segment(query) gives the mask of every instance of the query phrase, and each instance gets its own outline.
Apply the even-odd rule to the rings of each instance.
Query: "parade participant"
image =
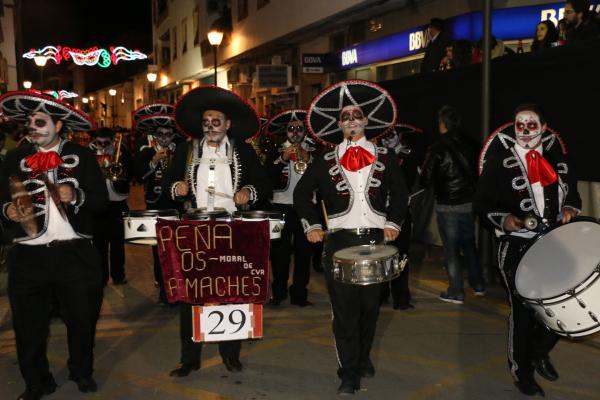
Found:
[[[305,128],[306,110],[295,109],[285,111],[273,117],[266,125],[266,133],[273,136],[283,136],[287,139],[279,146],[271,151],[267,159],[267,166],[273,188],[273,208],[284,213],[285,221],[281,239],[273,242],[271,250],[271,259],[273,275],[271,305],[278,305],[287,297],[290,262],[291,254],[294,253],[294,265],[293,282],[289,289],[291,304],[303,307],[312,304],[307,300],[308,294],[307,286],[310,276],[310,263],[312,255],[312,245],[307,241],[304,231],[297,214],[293,207],[293,191],[312,159],[311,153],[315,150],[314,143],[307,138]]]
[[[147,140],[138,148],[134,163],[135,176],[137,181],[144,184],[144,189],[146,209],[153,210],[178,209],[178,204],[173,201],[168,194],[162,192],[162,183],[165,173],[173,158],[176,146],[174,139],[176,135],[176,129],[174,115],[154,114],[149,114],[137,120],[135,127],[138,132],[146,134]],[[154,265],[154,278],[159,290],[159,297],[158,302],[161,306],[167,304],[157,246],[152,246],[152,250]]]
[[[360,388],[360,378],[373,376],[375,372],[370,356],[378,316],[382,284],[365,285],[365,286],[342,283],[333,279],[332,255],[343,248],[375,242],[392,241],[398,237],[407,208],[407,195],[404,179],[393,155],[385,148],[374,145],[369,140],[385,133],[393,126],[396,116],[395,102],[385,90],[370,82],[355,80],[340,82],[327,89],[314,99],[308,111],[307,120],[309,131],[316,139],[329,145],[337,144],[334,149],[315,157],[294,190],[294,206],[299,215],[309,242],[322,241],[325,235],[319,214],[312,203],[314,190],[318,191],[323,200],[327,215],[329,234],[325,243],[323,260],[327,285],[333,312],[333,330],[339,365],[338,374],[342,381],[337,394],[352,394]]]
[[[202,86],[192,90],[180,98],[175,110],[175,119],[180,131],[193,139],[178,146],[172,163],[166,173],[163,183],[163,192],[169,194],[173,200],[180,202],[190,202],[193,208],[223,208],[229,212],[235,212],[237,207],[246,207],[271,197],[271,190],[266,173],[261,166],[253,148],[243,141],[256,133],[260,127],[258,116],[253,108],[244,100],[233,92],[214,86]],[[192,342],[192,306],[188,304],[180,304],[180,315],[181,364],[169,374],[178,377],[187,376],[191,371],[200,369],[201,343]],[[228,371],[242,371],[242,365],[239,359],[241,347],[241,340],[219,342],[219,352]]]
[[[9,92],[0,97],[0,110],[6,116],[26,125],[28,142],[8,153],[0,175],[0,195],[4,229],[14,244],[8,257],[8,294],[10,300],[19,366],[27,388],[18,399],[25,400],[38,399],[55,391],[57,386],[49,367],[47,353],[52,296],[56,295],[60,303],[61,315],[67,329],[69,357],[68,361],[69,379],[75,381],[81,393],[97,391],[97,385],[93,378],[93,353],[95,330],[102,300],[102,283],[100,261],[92,243],[92,214],[105,208],[108,196],[101,172],[92,154],[87,149],[61,138],[60,133],[64,131],[86,131],[95,126],[87,115],[52,97],[28,92]]]
[[[548,130],[544,117],[534,104],[522,104],[516,110],[513,124],[489,138],[484,147],[480,160],[480,176],[473,206],[481,221],[493,228],[500,241],[498,252],[499,267],[507,288],[511,309],[509,318],[508,363],[516,385],[520,392],[527,395],[545,394],[534,378],[534,371],[546,379],[553,381],[559,377],[549,357],[549,353],[558,340],[558,336],[549,330],[535,318],[533,310],[526,307],[517,294],[515,286],[515,273],[521,259],[536,233],[524,229],[523,219],[527,216],[532,216],[544,224],[569,223],[579,212],[581,202],[574,177],[568,167],[565,148],[561,138]]]
[[[402,171],[405,179],[406,185],[409,190],[413,188],[415,184],[418,172],[418,163],[413,151],[409,146],[407,142],[407,135],[422,134],[421,130],[410,125],[402,124],[396,124],[394,129],[381,138],[381,144],[391,152],[396,155],[397,164]],[[393,308],[403,310],[415,307],[411,302],[411,295],[409,287],[409,262],[407,262],[399,277],[392,280],[389,286],[385,286],[382,296],[382,301],[385,301],[391,292]],[[409,252],[412,228],[412,219],[409,207],[402,228],[398,237],[392,244],[398,248],[402,257],[409,257]]]
[[[100,128],[93,133],[93,139],[88,146],[96,153],[97,161],[105,176],[105,182],[109,195],[109,203],[107,208],[104,212],[97,215],[94,224],[94,244],[100,253],[102,263],[104,284],[106,285],[110,274],[114,286],[127,283],[125,271],[125,246],[122,214],[129,209],[127,203],[129,192],[129,184],[133,175],[132,157],[120,140],[115,140],[115,134],[113,130],[108,128]]]

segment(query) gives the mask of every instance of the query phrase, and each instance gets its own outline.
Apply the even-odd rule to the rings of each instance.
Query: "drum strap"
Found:
[[[207,206],[208,211],[214,211],[215,185],[215,179],[216,159],[209,159],[208,186],[208,190],[209,188]]]

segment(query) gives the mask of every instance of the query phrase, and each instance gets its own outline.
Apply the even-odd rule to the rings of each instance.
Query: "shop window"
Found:
[[[240,21],[244,19],[248,16],[248,0],[237,0],[237,13],[238,17],[237,20]]]

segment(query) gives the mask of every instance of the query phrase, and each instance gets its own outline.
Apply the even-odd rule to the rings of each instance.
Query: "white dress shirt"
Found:
[[[328,228],[330,229],[376,228],[381,229],[385,228],[386,217],[376,214],[370,207],[367,200],[368,192],[368,179],[373,163],[355,172],[349,171],[344,168],[340,165],[342,171],[351,187],[351,191],[354,196],[354,200],[350,207],[350,211],[346,214],[335,218],[329,219]],[[336,149],[339,158],[341,159],[349,147],[360,146],[367,150],[374,155],[376,154],[375,145],[363,137],[355,142],[349,142],[345,139]]]
[[[207,190],[210,186],[214,187],[215,195],[213,195],[214,203],[214,208],[223,208],[230,212],[236,211],[236,206],[233,200],[233,189],[230,165],[226,152],[229,142],[226,136],[218,147],[210,147],[205,140],[202,150],[202,157],[198,166],[196,196],[196,207],[201,208],[207,208],[209,205],[209,196],[212,196]],[[214,170],[211,174],[211,165],[214,165]],[[219,195],[223,194],[227,196]]]
[[[70,240],[79,238],[69,222],[64,218],[61,215],[56,205],[47,190],[45,193],[47,206],[46,213],[47,211],[46,217],[48,222],[46,232],[37,238],[23,241],[19,244],[30,245],[44,245],[56,240]],[[58,151],[60,143],[50,149],[39,149],[40,152]],[[54,171],[52,170],[47,173],[48,179],[51,183],[55,181]]]

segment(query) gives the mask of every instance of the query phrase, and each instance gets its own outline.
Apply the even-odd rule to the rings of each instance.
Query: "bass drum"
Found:
[[[165,210],[131,210],[122,214],[124,221],[124,230],[125,242],[128,243],[146,245],[157,245],[155,226],[158,218],[170,220],[179,220],[179,214],[177,210],[173,209],[167,209]]]
[[[398,249],[394,246],[388,245],[362,245],[345,248],[335,252],[332,259],[333,263],[333,278],[339,282],[358,285],[367,285],[376,284],[392,280],[400,275],[407,261],[406,255],[400,262]]]
[[[600,225],[596,220],[589,218],[581,218],[565,225],[561,225],[538,235],[523,256],[516,271],[515,282],[517,291],[524,301],[536,312],[536,316],[551,330],[560,336],[573,337],[587,336],[600,330]]]

